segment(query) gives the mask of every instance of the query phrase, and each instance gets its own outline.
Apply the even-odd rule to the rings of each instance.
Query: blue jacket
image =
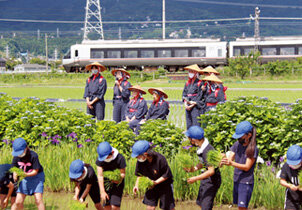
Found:
[[[106,92],[107,88],[107,83],[105,78],[99,74],[94,80],[94,75],[90,77],[87,79],[85,89],[84,96],[85,100],[88,96],[89,97],[91,101],[92,100],[97,97],[98,98],[101,100],[104,100],[104,96]]]
[[[129,118],[130,120],[134,115],[136,119],[139,120],[143,119],[148,111],[148,109],[147,102],[146,102],[143,97],[139,98],[135,101],[134,99],[131,99],[127,105],[126,112],[125,111],[125,116]]]
[[[114,92],[113,99],[114,100],[122,98],[123,102],[128,103],[130,99],[129,100],[130,96],[130,90],[128,88],[132,87],[131,86],[130,82],[129,82],[125,79],[121,82],[122,92],[120,90],[116,84],[115,84],[114,88]]]
[[[147,114],[146,119],[146,120],[151,119],[159,119],[166,120],[169,113],[169,103],[164,100],[161,100],[157,103],[153,102],[150,107]]]

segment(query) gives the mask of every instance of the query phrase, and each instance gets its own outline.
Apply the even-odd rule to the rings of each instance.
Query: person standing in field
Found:
[[[101,201],[100,196],[100,192],[96,174],[95,174],[94,170],[91,165],[87,164],[86,164],[81,160],[77,159],[72,162],[70,166],[69,173],[70,180],[76,184],[75,189],[75,194],[73,198],[73,199],[82,203],[84,203],[85,200],[88,194],[89,194],[91,198],[94,203],[97,210],[103,210],[103,208],[100,202]]]
[[[125,115],[126,120],[129,124],[129,127],[134,131],[137,136],[138,133],[137,125],[144,119],[146,114],[147,114],[148,110],[147,102],[145,100],[142,96],[144,94],[146,94],[146,92],[138,85],[131,87],[128,89],[130,90],[132,94],[132,98],[127,105]]]
[[[302,171],[302,148],[298,145],[293,145],[288,149],[287,154],[287,160],[286,162],[281,169],[280,182],[281,185],[287,188],[285,194],[285,202],[284,209],[293,210],[300,210],[302,207],[302,180],[299,180],[298,176]]]
[[[235,133],[233,135],[233,139],[238,139],[231,148],[231,152],[230,156],[222,159],[221,164],[223,165],[232,166],[235,168],[234,173],[233,203],[237,205],[239,210],[247,209],[252,195],[254,184],[254,171],[259,151],[257,147],[256,138],[256,129],[249,121],[244,121],[239,123],[236,127]]]
[[[123,193],[125,182],[124,182],[126,167],[126,163],[125,159],[123,155],[119,153],[117,149],[111,147],[111,145],[107,142],[103,142],[99,144],[97,149],[98,155],[96,162],[97,167],[98,181],[101,192],[101,200],[103,201],[105,210],[118,210],[120,209]],[[117,168],[120,172],[121,180],[109,180],[104,177],[103,172],[108,171],[112,171],[116,170]],[[112,182],[105,190],[105,182]]]
[[[15,201],[16,197],[15,183],[16,184],[13,179],[13,174],[9,172],[10,168],[11,168],[11,164],[4,164],[0,165],[0,209],[6,209],[8,205],[10,198],[11,200],[11,205],[12,207]]]
[[[218,190],[221,184],[221,177],[219,169],[212,166],[208,165],[207,160],[207,154],[210,150],[214,150],[213,146],[209,143],[208,139],[204,137],[204,131],[201,127],[197,126],[192,126],[184,133],[189,139],[192,146],[198,147],[197,152],[200,162],[197,166],[190,168],[183,169],[187,172],[194,172],[200,170],[204,166],[206,167],[206,171],[197,176],[190,177],[187,181],[190,184],[200,180],[200,184],[198,196],[196,202],[201,208],[203,210],[211,210],[214,204],[214,200]]]
[[[137,162],[135,171],[135,175],[137,176],[135,187],[133,189],[134,194],[137,194],[139,187],[139,180],[141,176],[145,176],[152,180],[153,184],[151,188],[146,191],[143,201],[144,204],[147,205],[147,210],[155,210],[158,204],[159,199],[160,201],[160,208],[166,210],[175,210],[175,203],[173,193],[173,176],[170,168],[165,157],[159,153],[153,151],[151,147],[149,142],[144,140],[140,140],[135,143],[132,148],[132,152],[131,156],[134,158],[137,158]]]
[[[217,77],[213,74],[211,74],[211,75],[204,78],[203,79],[204,82],[205,80],[207,85],[206,92],[205,100],[206,104],[206,111],[210,111],[210,110],[215,108],[218,103],[221,102],[225,101],[225,97],[223,89],[221,89],[221,87],[222,81]]]
[[[100,72],[105,71],[106,69],[107,68],[97,62],[96,62],[86,66],[86,69],[92,72],[92,74],[86,81],[86,83],[84,95],[84,99],[86,99],[87,109],[87,114],[91,115],[98,120],[104,120],[105,114],[105,103],[104,96],[107,90],[107,84],[106,79],[102,76]]]
[[[186,111],[186,125],[187,129],[194,125],[201,125],[198,121],[197,117],[199,117],[201,113],[201,111],[204,105],[202,103],[200,94],[202,94],[201,85],[202,87],[202,81],[198,79],[199,74],[201,70],[196,63],[195,65],[186,66],[184,69],[189,71],[188,76],[189,78],[184,87],[182,95],[182,100],[183,100]]]
[[[12,167],[16,167],[22,169],[25,173],[26,177],[21,181],[20,180],[19,186],[17,192],[16,200],[12,207],[12,210],[24,209],[24,203],[26,196],[30,196],[34,195],[36,205],[38,210],[45,210],[45,206],[43,200],[43,196],[45,177],[43,168],[40,163],[37,153],[29,149],[26,142],[23,138],[17,138],[13,143],[13,150],[12,154],[14,157],[12,163]],[[14,182],[17,182],[18,177],[14,171],[13,176]]]
[[[118,123],[125,120],[125,111],[128,103],[130,99],[130,92],[129,88],[131,87],[130,81],[129,83],[128,78],[130,78],[130,73],[123,69],[113,69],[111,73],[116,78],[114,87],[113,104],[113,120],[117,123]]]

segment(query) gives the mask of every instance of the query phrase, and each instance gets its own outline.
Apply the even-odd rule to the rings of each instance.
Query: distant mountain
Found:
[[[184,20],[227,18],[249,17],[253,13],[256,5],[260,5],[261,12],[260,17],[302,17],[302,5],[301,1],[291,0],[283,1],[285,0],[221,0],[209,1],[201,0],[166,0],[166,20]],[[0,19],[23,19],[46,20],[71,20],[84,21],[85,13],[86,0],[0,0]],[[102,12],[103,21],[124,20],[161,20],[162,0],[101,0]],[[234,36],[240,36],[243,32],[247,35],[253,35],[253,22],[245,21],[239,24],[236,22],[228,22],[208,23],[208,26],[204,23],[186,24],[188,23],[168,24],[167,27],[168,33],[190,27],[193,36],[207,35]],[[58,27],[61,31],[72,30],[78,31],[84,26],[81,24],[51,24],[16,22],[6,22],[0,21],[0,33],[4,31],[35,31],[38,29],[42,30],[55,31]],[[291,35],[298,34],[302,35],[302,21],[295,22],[293,21],[263,21],[260,22],[262,35]],[[150,24],[146,26],[136,25],[120,25],[122,30],[133,29],[142,30],[148,28],[147,33],[153,31],[154,35],[160,35],[160,25]],[[118,25],[106,25],[104,25],[105,33],[117,34]],[[286,8],[288,5],[293,5],[297,8]],[[128,37],[132,36],[129,33]]]

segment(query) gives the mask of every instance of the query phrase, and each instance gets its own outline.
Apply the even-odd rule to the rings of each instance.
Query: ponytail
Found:
[[[256,129],[254,126],[251,133],[252,133],[252,135],[249,141],[250,141],[248,146],[246,150],[246,154],[247,158],[253,158],[254,156],[256,145]]]

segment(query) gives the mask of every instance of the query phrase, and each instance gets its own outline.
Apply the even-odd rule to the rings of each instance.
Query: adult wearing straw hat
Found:
[[[198,79],[198,77],[201,71],[197,64],[193,64],[195,65],[186,66],[184,69],[189,71],[188,76],[188,80],[185,85],[183,90],[182,99],[184,103],[186,111],[186,121],[187,129],[194,125],[199,125],[200,127],[200,123],[198,121],[197,117],[200,116],[202,108],[200,105],[203,104],[199,102],[201,102],[201,98],[202,90],[201,92],[202,81]]]
[[[125,110],[129,101],[130,101],[130,91],[129,89],[131,86],[130,82],[126,79],[130,78],[130,73],[125,70],[121,68],[117,69],[115,69],[111,71],[112,75],[116,78],[114,87],[113,102],[113,120],[117,123],[125,120]]]
[[[168,99],[168,95],[160,88],[149,88],[148,91],[152,96],[153,94],[153,101],[148,111],[146,118],[146,120],[153,119],[159,119],[166,120],[169,113],[169,103],[163,99]]]
[[[146,93],[139,85],[135,85],[135,86],[129,88],[132,94],[132,98],[127,105],[125,115],[126,120],[129,124],[129,126],[133,131],[134,129],[135,134],[138,134],[138,130],[137,127],[140,122],[144,119],[146,114],[148,110],[147,102],[145,100],[142,96],[143,94],[147,94]]]
[[[208,111],[216,107],[216,105],[220,102],[225,101],[225,98],[224,91],[221,87],[222,82],[218,77],[213,74],[202,79],[205,81],[207,81],[207,85],[206,102],[206,111]]]
[[[220,73],[215,69],[211,66],[207,66],[207,67],[201,70],[200,73],[201,74],[205,76],[210,76],[212,74],[216,75],[220,75]]]
[[[107,88],[107,84],[106,79],[102,76],[100,72],[105,71],[106,69],[107,68],[97,62],[85,66],[87,70],[92,72],[92,75],[87,79],[85,89],[84,95],[84,99],[86,99],[87,109],[87,113],[93,116],[93,118],[97,117],[97,120],[103,120],[105,116],[105,105],[104,96],[106,92]]]

